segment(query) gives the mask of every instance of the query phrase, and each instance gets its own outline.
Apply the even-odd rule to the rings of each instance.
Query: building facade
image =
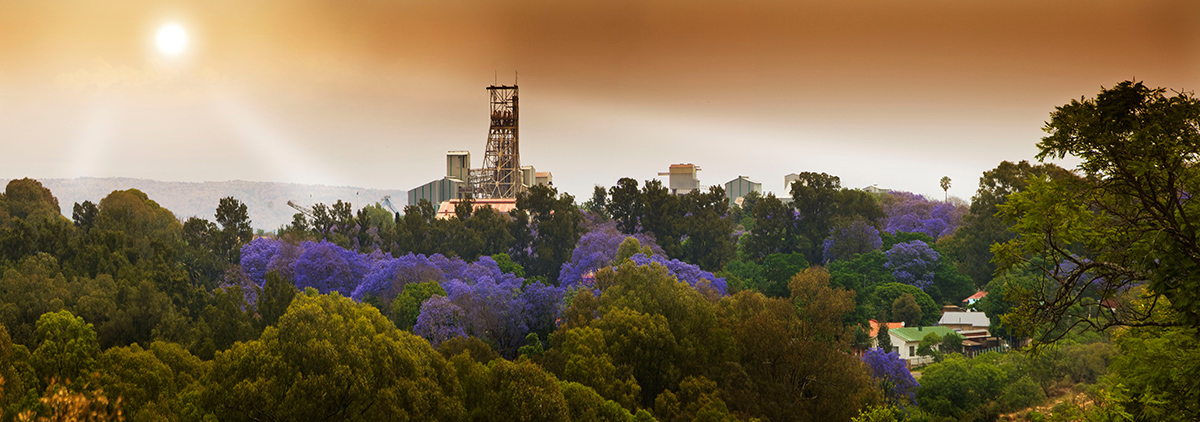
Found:
[[[740,204],[739,200],[751,192],[755,192],[762,193],[762,184],[754,181],[744,176],[739,177],[724,184],[725,192],[731,204]]]

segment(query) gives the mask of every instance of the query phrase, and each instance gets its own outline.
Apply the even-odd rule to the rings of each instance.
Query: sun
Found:
[[[187,48],[189,42],[189,38],[185,29],[180,25],[176,23],[168,23],[160,27],[157,32],[155,38],[155,42],[158,49],[162,54],[171,57],[175,57],[181,55]]]

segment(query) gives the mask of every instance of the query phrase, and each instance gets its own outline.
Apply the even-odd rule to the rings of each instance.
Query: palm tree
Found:
[[[940,185],[946,194],[945,199],[948,202],[948,190],[951,186],[951,179],[947,176],[945,176],[940,179]]]

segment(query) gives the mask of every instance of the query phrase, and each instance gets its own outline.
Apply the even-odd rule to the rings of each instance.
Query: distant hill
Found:
[[[254,228],[270,231],[290,223],[296,211],[286,204],[289,199],[303,206],[311,206],[316,203],[332,204],[338,200],[350,202],[355,210],[380,201],[386,195],[390,195],[392,204],[399,210],[405,205],[406,192],[399,190],[384,190],[342,186],[309,185],[286,183],[235,181],[192,183],[186,182],[165,182],[145,179],[123,178],[79,178],[75,179],[37,179],[57,197],[63,213],[70,218],[73,204],[87,200],[97,203],[114,190],[137,189],[145,193],[160,205],[170,210],[180,219],[196,216],[213,221],[216,207],[221,198],[231,196],[246,204]]]

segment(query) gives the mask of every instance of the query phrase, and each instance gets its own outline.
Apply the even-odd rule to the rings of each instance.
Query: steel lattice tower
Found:
[[[514,198],[526,188],[522,183],[519,149],[518,124],[518,86],[487,86],[490,98],[490,126],[482,169],[472,169],[471,184],[477,197],[488,198]]]

